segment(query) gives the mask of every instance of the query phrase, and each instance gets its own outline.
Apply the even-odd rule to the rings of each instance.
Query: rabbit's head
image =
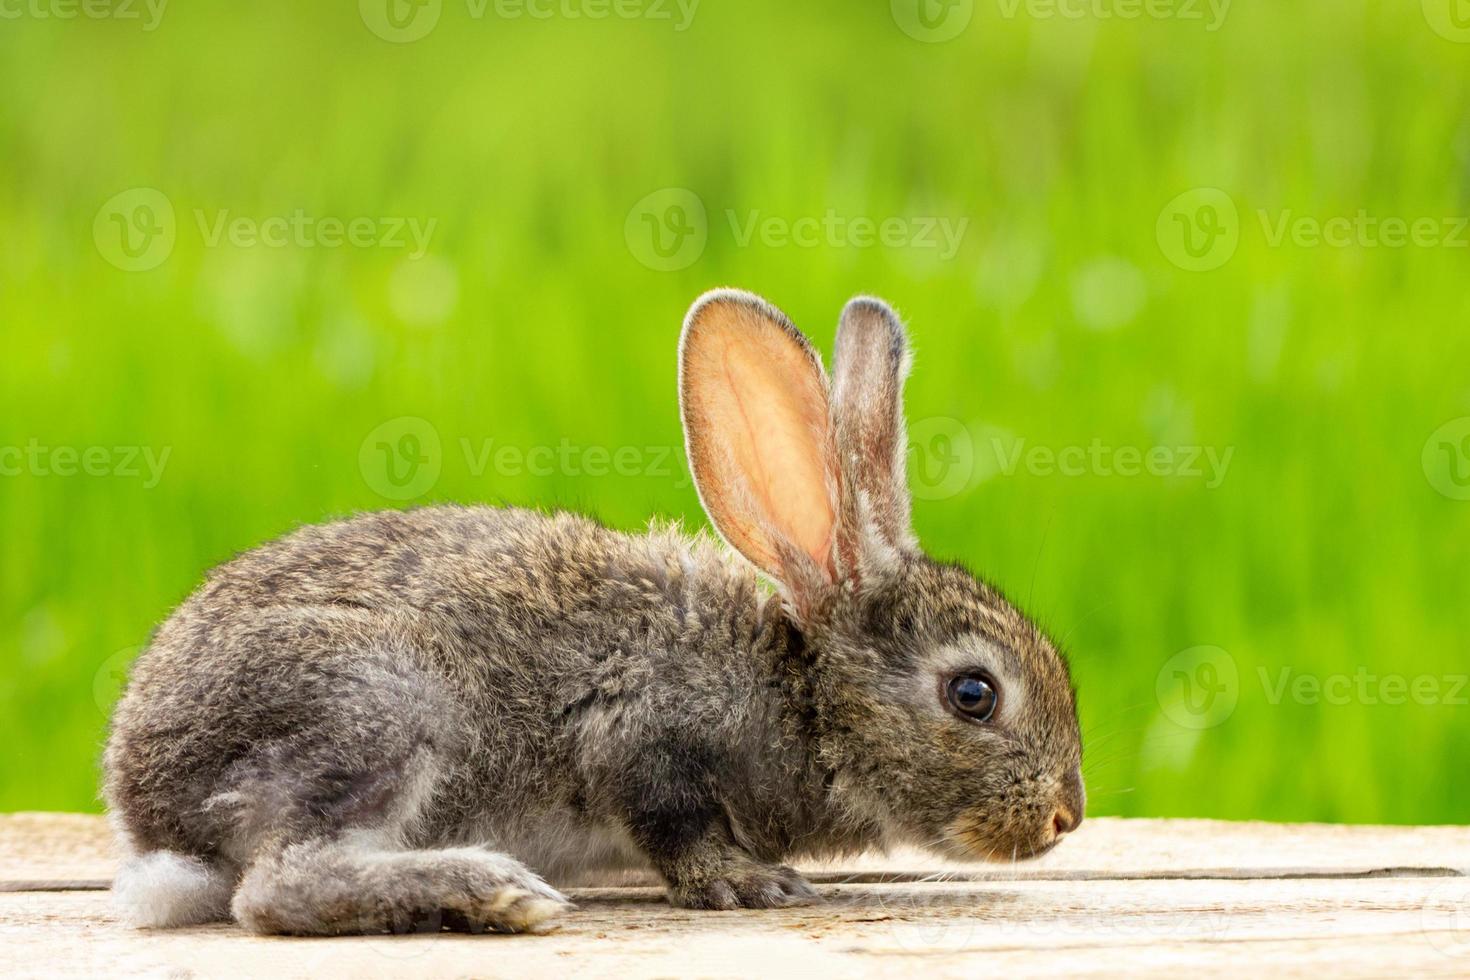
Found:
[[[680,346],[680,400],[690,463],[704,508],[725,540],[778,585],[790,617],[802,636],[801,679],[822,760],[844,805],[879,824],[893,837],[957,857],[1005,860],[1043,853],[1080,821],[1084,809],[1080,737],[1069,669],[1051,641],[995,590],[958,565],[937,562],[921,552],[911,529],[902,394],[909,358],[904,329],[894,312],[876,299],[856,298],[841,315],[831,383],[810,343],[779,310],[752,294],[722,289],[702,297],[687,315]]]

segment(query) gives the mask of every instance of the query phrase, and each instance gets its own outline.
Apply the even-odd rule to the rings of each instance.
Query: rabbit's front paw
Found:
[[[681,883],[670,888],[670,901],[677,906],[696,909],[723,910],[742,908],[778,908],[807,905],[820,901],[820,897],[811,885],[794,870],[784,866],[757,864],[753,862],[723,869],[708,876]]]

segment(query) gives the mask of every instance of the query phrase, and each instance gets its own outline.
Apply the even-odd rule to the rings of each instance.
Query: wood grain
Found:
[[[427,935],[316,940],[251,937],[230,924],[167,932],[136,932],[115,919],[103,886],[115,867],[104,826],[97,817],[25,814],[0,818],[0,976],[566,976],[974,976],[1244,974],[1323,977],[1470,976],[1470,828],[1404,828],[1094,819],[1045,861],[1014,867],[946,865],[916,853],[872,856],[812,872],[825,901],[817,908],[704,914],[669,908],[656,887],[605,884],[573,890],[578,908],[555,933],[536,937]]]

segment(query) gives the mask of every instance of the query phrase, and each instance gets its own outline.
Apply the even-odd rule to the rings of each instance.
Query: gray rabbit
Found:
[[[680,401],[689,461],[705,511],[738,558],[713,540],[667,527],[622,534],[574,513],[449,506],[377,513],[301,530],[226,563],[158,629],[116,711],[105,758],[105,796],[128,857],[114,886],[121,906],[139,926],[181,925],[230,918],[260,933],[339,934],[440,927],[471,931],[541,931],[570,906],[548,882],[613,869],[653,869],[666,883],[672,904],[705,909],[781,907],[815,901],[815,890],[785,863],[909,842],[949,858],[1009,860],[1044,853],[1083,818],[1080,736],[1068,667],[1049,639],[995,590],[960,567],[924,556],[911,530],[901,392],[910,361],[902,323],[883,302],[859,297],[842,313],[831,385],[812,346],[781,312],[752,294],[722,289],[702,297],[686,317],[679,350]]]

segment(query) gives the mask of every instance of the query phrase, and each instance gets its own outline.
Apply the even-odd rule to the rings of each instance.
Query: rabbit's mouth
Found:
[[[1048,827],[1039,828],[1031,834],[1010,826],[1001,831],[973,817],[962,816],[951,824],[944,839],[944,851],[950,856],[964,860],[997,863],[1010,863],[1037,858],[1051,851],[1064,836]]]

